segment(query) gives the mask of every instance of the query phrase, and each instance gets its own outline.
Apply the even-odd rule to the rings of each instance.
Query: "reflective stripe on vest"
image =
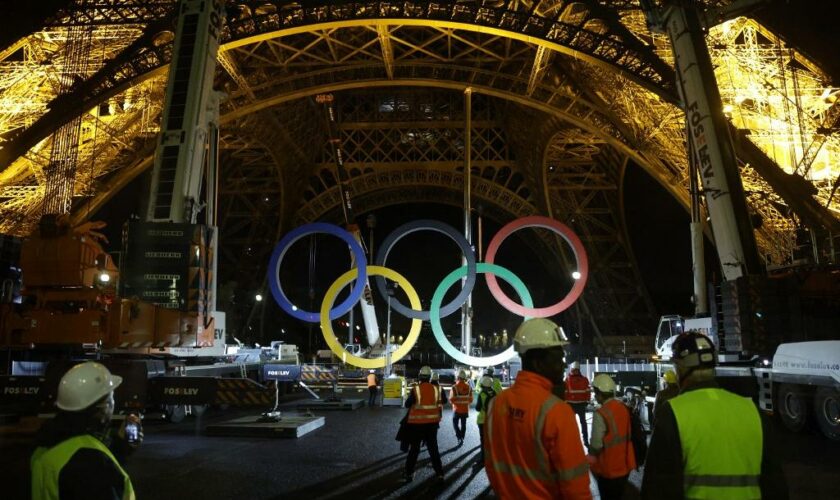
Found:
[[[584,376],[577,374],[579,375],[569,375],[566,380],[566,400],[571,403],[576,403],[589,402],[591,398],[591,393],[588,380]]]
[[[491,457],[491,464],[493,468],[497,472],[526,477],[530,479],[550,482],[569,481],[587,474],[589,469],[588,464],[584,462],[573,468],[563,469],[552,472],[548,465],[548,454],[542,443],[542,434],[546,417],[553,407],[562,401],[551,394],[541,406],[536,421],[534,436],[535,447],[534,452],[539,469],[533,469],[504,461]],[[492,398],[488,409],[486,436],[493,436],[492,407],[496,400]]]
[[[415,404],[409,409],[408,423],[436,423],[440,421],[441,417],[440,392],[440,387],[426,382],[414,387]],[[427,390],[431,387],[431,393]],[[423,398],[425,392],[427,398]],[[429,387],[424,390],[427,385]]]
[[[718,388],[708,388],[689,391],[669,400],[675,416],[679,432],[683,455],[685,496],[690,498],[731,500],[761,498],[759,483],[763,442],[761,422],[757,409],[751,400]]]
[[[129,477],[107,447],[98,439],[89,435],[80,435],[66,440],[49,449],[41,447],[36,450],[31,459],[32,483],[32,500],[59,500],[59,481],[61,470],[79,450],[86,448],[98,450],[110,458],[123,478],[123,500],[135,500],[135,494]]]
[[[465,383],[460,381],[452,386],[451,402],[456,411],[460,411],[460,413],[468,413],[470,404],[472,401],[472,392],[470,387]]]
[[[623,403],[614,399],[609,399],[597,412],[604,420],[607,426],[607,431],[603,438],[603,448],[597,456],[597,461],[592,467],[593,472],[601,477],[610,478],[621,477],[628,474],[636,467],[635,454],[632,446],[631,433],[631,417],[629,411]]]

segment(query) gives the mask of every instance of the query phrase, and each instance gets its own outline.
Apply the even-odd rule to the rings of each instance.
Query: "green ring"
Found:
[[[513,345],[501,353],[487,357],[476,357],[461,352],[452,345],[445,336],[440,321],[440,308],[446,291],[458,280],[467,275],[467,266],[462,266],[450,273],[441,281],[434,293],[429,309],[431,327],[436,339],[445,352],[458,361],[467,365],[480,367],[493,366],[505,362],[515,355]],[[476,263],[476,273],[489,273],[497,276],[513,286],[524,306],[529,308],[533,306],[532,298],[527,288],[520,278],[511,271],[499,265],[484,263]]]

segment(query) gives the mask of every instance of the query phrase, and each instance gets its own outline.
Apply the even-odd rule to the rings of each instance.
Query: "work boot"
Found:
[[[408,473],[407,471],[404,475],[404,481],[407,483],[412,482],[414,477],[414,472]]]
[[[436,473],[436,479],[439,481],[443,481],[445,480],[445,476],[443,471],[441,471]]]
[[[458,439],[458,445],[456,446],[461,447],[463,444],[463,439],[461,438]]]

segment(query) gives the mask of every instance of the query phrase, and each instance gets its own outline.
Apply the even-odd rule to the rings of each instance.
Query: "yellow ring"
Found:
[[[358,276],[358,268],[353,268],[338,277],[326,292],[321,307],[320,316],[321,326],[324,338],[332,352],[345,363],[362,368],[372,369],[385,367],[387,355],[376,358],[361,358],[347,352],[337,339],[333,330],[329,315],[338,294],[343,288]],[[366,269],[368,276],[382,276],[398,283],[401,289],[405,291],[412,309],[421,310],[420,300],[416,291],[407,279],[397,272],[384,266],[368,265]],[[410,330],[404,343],[391,356],[392,363],[402,359],[413,347],[419,337],[423,321],[419,319],[412,319]]]

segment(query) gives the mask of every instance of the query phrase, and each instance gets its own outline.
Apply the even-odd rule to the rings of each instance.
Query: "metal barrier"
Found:
[[[338,365],[309,364],[305,364],[301,366],[300,380],[305,383],[313,384],[324,383],[335,383],[338,379]]]

